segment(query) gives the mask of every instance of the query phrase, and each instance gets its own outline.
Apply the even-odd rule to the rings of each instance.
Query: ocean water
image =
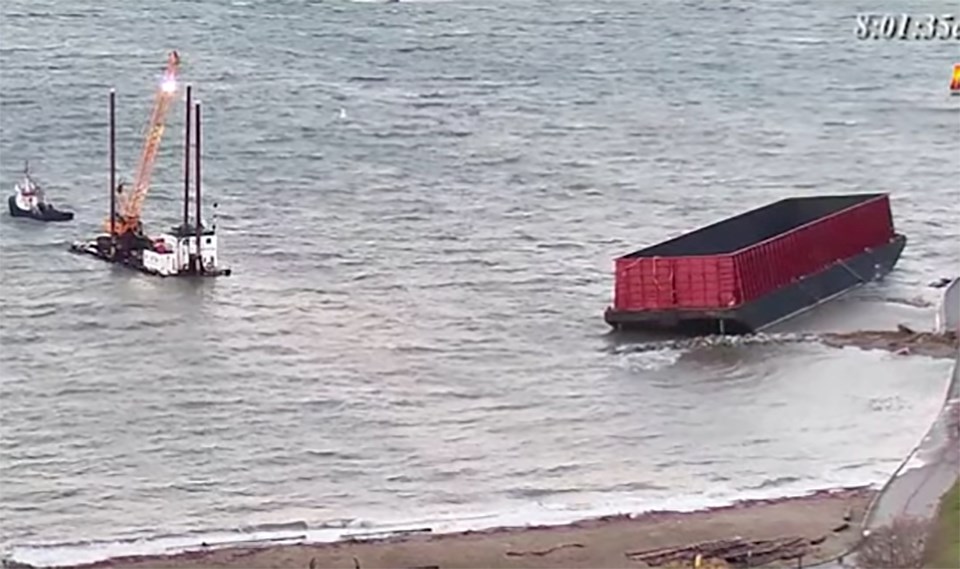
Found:
[[[955,274],[960,258],[957,216],[960,101],[947,95],[951,66],[960,59],[960,41],[857,41],[855,15],[867,7],[857,3],[601,0],[408,2],[161,0],[135,7],[117,0],[6,0],[0,4],[0,187],[11,190],[26,159],[54,202],[77,212],[73,223],[44,225],[0,217],[0,548],[20,559],[52,564],[183,546],[223,535],[328,534],[427,523],[440,528],[567,520],[599,513],[702,506],[747,497],[884,481],[925,432],[943,397],[951,362],[787,341],[658,343],[610,335],[601,313],[611,297],[613,257],[782,196],[889,191],[896,225],[910,240],[895,273],[775,332],[933,325],[934,279]],[[235,275],[203,284],[153,279],[67,253],[69,242],[94,234],[107,213],[107,92],[117,87],[120,176],[131,180],[154,90],[169,49],[182,53],[183,73],[204,106],[204,196],[218,203],[221,255]],[[150,231],[176,224],[180,209],[183,105],[172,109],[145,213]],[[870,5],[875,12],[950,13],[950,2]]]

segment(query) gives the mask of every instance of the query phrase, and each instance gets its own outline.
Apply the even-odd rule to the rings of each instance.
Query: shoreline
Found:
[[[266,557],[266,567],[275,566],[270,559],[277,556],[285,557],[304,549],[332,562],[338,550],[399,548],[442,542],[450,543],[483,539],[494,542],[531,534],[561,534],[596,531],[617,533],[617,526],[638,526],[656,532],[659,524],[698,520],[698,524],[733,511],[754,511],[835,499],[843,495],[854,502],[864,495],[869,498],[860,513],[849,520],[843,536],[821,535],[821,547],[814,548],[803,564],[822,563],[853,552],[861,538],[860,530],[869,526],[874,509],[887,487],[906,465],[907,458],[885,485],[865,484],[808,490],[802,493],[743,498],[711,506],[705,505],[696,509],[655,509],[636,514],[587,514],[581,519],[520,525],[506,523],[478,529],[426,528],[388,526],[383,528],[319,527],[289,527],[285,535],[261,535],[272,533],[267,527],[248,538],[207,542],[203,539],[164,547],[156,542],[143,553],[121,552],[70,564],[57,564],[69,558],[70,543],[51,546],[38,545],[35,549],[68,550],[38,562],[38,556],[9,554],[0,559],[0,566],[9,568],[52,569],[148,568],[245,567],[245,563],[235,564],[233,560]],[[895,331],[862,331],[850,333],[828,333],[820,335],[820,342],[834,348],[852,347],[870,351],[877,350],[903,355],[938,358],[955,357],[960,346],[956,335],[920,332],[902,328]],[[512,563],[493,563],[490,567],[539,567],[520,560],[525,555],[515,554]],[[567,546],[556,546],[526,554],[556,559],[556,551]],[[88,549],[105,548],[123,544],[126,540],[114,542],[87,543]],[[578,565],[575,560],[564,560],[565,567],[594,567],[598,561],[594,558],[588,565]],[[647,566],[621,557],[628,565]],[[686,543],[695,543],[705,539],[690,537]],[[443,567],[470,566],[444,562]],[[776,519],[768,519],[766,523],[782,523]],[[267,524],[281,526],[295,526],[299,524]],[[317,537],[326,531],[329,537]],[[576,549],[588,547],[580,543]],[[458,520],[450,520],[455,527]]]
[[[241,542],[220,547],[198,548],[171,554],[122,556],[85,564],[58,565],[58,569],[178,569],[262,567],[335,567],[352,568],[457,567],[525,568],[562,566],[567,568],[647,566],[627,553],[738,538],[746,540],[792,539],[795,545],[782,550],[784,555],[801,550],[805,565],[833,558],[850,549],[860,538],[860,524],[879,491],[874,485],[817,490],[805,495],[735,501],[731,504],[690,511],[655,510],[639,514],[622,514],[594,517],[564,524],[516,526],[438,533],[425,529],[371,537],[349,538],[331,542],[303,543]],[[775,549],[773,556],[779,555],[776,543],[754,544],[754,550]],[[42,566],[7,561],[5,567],[23,569]],[[796,556],[781,561],[786,566],[796,567]]]

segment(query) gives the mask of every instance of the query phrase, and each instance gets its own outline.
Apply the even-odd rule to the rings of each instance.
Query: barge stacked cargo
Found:
[[[882,278],[894,268],[906,243],[906,237],[895,231],[888,194],[875,193],[792,198],[781,200],[615,259],[615,286],[613,303],[605,312],[605,321],[616,329],[668,330],[693,335],[755,333],[836,297],[860,285]]]

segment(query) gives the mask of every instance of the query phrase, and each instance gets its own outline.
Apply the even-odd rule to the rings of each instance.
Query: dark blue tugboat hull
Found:
[[[16,200],[15,196],[9,196],[8,201],[9,212],[12,217],[20,217],[33,219],[46,222],[53,222],[72,221],[75,213],[56,209],[52,206],[48,205],[43,209],[38,212],[20,209],[16,204]]]

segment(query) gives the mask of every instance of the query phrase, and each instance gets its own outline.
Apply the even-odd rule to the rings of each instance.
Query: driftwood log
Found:
[[[935,357],[952,358],[956,354],[956,350],[960,345],[960,339],[952,330],[942,334],[927,332],[917,332],[903,325],[898,325],[898,329],[894,331],[861,331],[841,333],[826,333],[819,336],[820,341],[831,347],[843,347],[850,346],[865,349],[884,349],[891,352],[902,354],[915,354]]]
[[[544,556],[559,550],[567,548],[583,548],[584,545],[577,543],[570,543],[568,544],[563,544],[543,550],[527,551],[510,551],[506,552],[506,555],[515,557],[524,556]]]
[[[737,537],[733,538],[702,542],[690,545],[631,552],[625,553],[629,559],[641,562],[649,566],[659,566],[671,563],[690,564],[698,554],[704,559],[720,559],[733,566],[745,567],[763,565],[776,560],[794,559],[806,555],[812,547],[824,540],[810,540],[800,537],[785,537],[767,540],[748,540]]]

